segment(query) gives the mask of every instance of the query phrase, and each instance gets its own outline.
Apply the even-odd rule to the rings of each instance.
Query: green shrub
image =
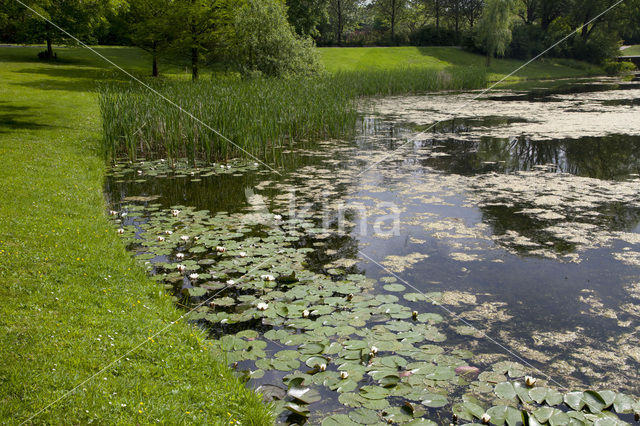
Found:
[[[243,74],[247,75],[288,76],[298,74],[312,74],[318,72],[321,67],[313,42],[311,38],[298,36],[287,20],[285,7],[282,2],[275,0],[248,0],[237,12],[234,20],[233,31],[229,56]]]
[[[620,61],[608,60],[603,63],[604,69],[608,75],[617,75],[629,73],[636,70],[636,67],[634,63],[626,61]]]

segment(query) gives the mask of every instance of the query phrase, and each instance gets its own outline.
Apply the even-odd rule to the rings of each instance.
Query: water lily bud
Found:
[[[308,317],[310,313],[309,311],[305,309],[302,313],[303,318],[307,318]]]
[[[454,413],[452,416],[452,419],[453,423],[457,423],[458,421],[458,415]]]
[[[234,285],[235,283],[235,281],[233,280],[227,280],[226,284],[227,283],[229,285]]]
[[[216,249],[217,252],[220,253],[224,253],[226,250],[226,248],[221,246],[217,246]]]
[[[378,350],[379,349],[375,346],[372,346],[370,350],[370,354],[374,355],[377,354]]]
[[[274,275],[266,274],[265,275],[261,275],[261,279],[265,280],[266,281],[274,281],[275,279]]]
[[[176,258],[180,260],[184,259],[185,255],[182,253],[177,253],[176,256]]]
[[[268,307],[268,304],[264,302],[261,302],[257,304],[257,309],[261,311],[265,311]]]
[[[158,236],[157,239],[159,242],[164,242],[165,240],[165,238],[161,236]]]
[[[326,371],[326,367],[327,367],[325,363],[323,363],[318,366],[319,371],[323,372]]]
[[[247,253],[245,252],[239,252],[239,257],[243,258],[247,256]]]
[[[537,379],[531,376],[525,376],[525,384],[530,387],[534,386],[537,380]]]
[[[137,170],[137,174],[140,175],[144,172],[141,170]]]
[[[489,424],[491,420],[491,416],[486,413],[484,413],[480,420],[484,424]]]
[[[186,267],[184,265],[180,264],[177,265],[177,269],[180,273],[184,273],[186,271]]]
[[[184,235],[180,237],[181,240],[185,242],[189,240],[189,236],[185,235]]]
[[[282,216],[280,215],[274,215],[274,220],[278,221],[282,219]]]
[[[117,230],[117,233],[120,234],[124,234],[125,230],[122,228],[121,228]]]
[[[347,298],[348,301],[351,301],[353,298],[353,294],[348,294],[346,298]]]
[[[166,230],[165,233],[167,235],[172,235],[173,233],[174,232],[170,230]]]
[[[192,280],[197,280],[199,276],[197,273],[193,273],[189,275],[189,278]]]
[[[348,372],[344,371],[343,370],[340,374],[341,379],[343,379],[343,380],[348,378],[349,376]]]
[[[199,239],[198,235],[197,237],[196,235],[194,238],[195,241],[198,241]]]
[[[412,314],[412,318],[415,320],[417,320],[418,315],[418,311],[413,311]]]
[[[171,211],[173,217],[177,217],[180,213],[180,211],[175,209]]]
[[[234,362],[232,365],[232,368],[236,369],[238,366],[238,362]]]
[[[118,212],[113,210],[110,210],[109,214],[112,216],[117,216],[118,214]]]

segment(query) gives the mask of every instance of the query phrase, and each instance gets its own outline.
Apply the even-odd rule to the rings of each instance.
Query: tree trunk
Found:
[[[158,77],[159,75],[157,60],[157,42],[153,40],[152,61],[152,76],[154,77]]]
[[[342,46],[342,35],[343,31],[342,12],[342,2],[338,0],[337,7],[337,42],[338,46]]]
[[[487,68],[490,67],[491,63],[491,58],[492,54],[491,53],[487,53],[486,62],[486,66]]]
[[[48,34],[46,38],[47,46],[47,51],[48,59],[53,59],[52,40],[50,36]]]
[[[391,38],[392,44],[396,44],[395,35],[395,29],[396,9],[396,0],[392,0],[391,7],[392,5],[391,16]]]
[[[439,0],[436,0],[435,3],[436,21],[436,30],[439,30],[440,22],[440,5]]]
[[[192,81],[194,81],[198,80],[199,75],[198,68],[198,48],[196,47],[192,47],[192,77]]]

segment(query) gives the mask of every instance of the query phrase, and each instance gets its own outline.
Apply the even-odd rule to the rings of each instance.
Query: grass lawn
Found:
[[[628,48],[621,51],[621,56],[640,56],[640,45],[633,45]]]
[[[461,49],[444,47],[372,47],[370,48],[320,48],[320,55],[326,69],[331,72],[355,70],[364,70],[374,68],[423,67],[432,68],[445,68],[451,66],[465,66],[484,67],[487,59],[480,55],[470,53]],[[528,79],[544,79],[578,77],[603,74],[601,69],[593,65],[577,61],[565,59],[542,59],[534,62],[524,68],[508,80],[513,81]],[[489,69],[490,80],[496,81],[509,74],[527,61],[511,59],[494,59]]]
[[[0,48],[0,282],[0,342],[0,423],[21,423],[51,403],[55,404],[29,421],[35,424],[86,424],[91,422],[120,424],[173,423],[228,424],[236,419],[243,424],[270,424],[273,418],[258,396],[233,377],[232,371],[219,362],[220,354],[212,353],[203,333],[180,321],[156,338],[149,338],[181,315],[164,291],[137,266],[107,218],[102,190],[105,163],[98,153],[101,128],[94,86],[97,78],[114,78],[89,51],[59,49],[60,64],[43,63],[35,59],[37,48]],[[142,72],[141,53],[132,49],[103,48],[116,62]],[[144,341],[141,347],[89,381],[85,380]],[[76,391],[65,397],[66,393],[80,384]]]

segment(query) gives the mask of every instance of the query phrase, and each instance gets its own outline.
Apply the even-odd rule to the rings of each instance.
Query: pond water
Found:
[[[182,163],[172,172],[164,161],[117,165],[108,178],[105,191],[132,251],[184,306],[198,307],[190,317],[221,339],[231,364],[248,375],[249,383],[276,401],[280,421],[334,424],[388,422],[449,423],[453,411],[461,421],[477,419],[475,407],[507,406],[533,410],[531,402],[493,388],[500,382],[521,383],[526,373],[539,379],[537,385],[561,390],[610,389],[639,397],[640,332],[640,82],[611,79],[544,82],[522,90],[439,94],[381,99],[364,111],[354,139],[328,142],[282,151],[276,173],[249,162],[191,168]],[[556,411],[569,413],[577,423],[580,407],[554,407],[555,425],[569,421]],[[590,406],[585,424],[603,414]],[[549,420],[545,412],[536,418],[542,423]]]

